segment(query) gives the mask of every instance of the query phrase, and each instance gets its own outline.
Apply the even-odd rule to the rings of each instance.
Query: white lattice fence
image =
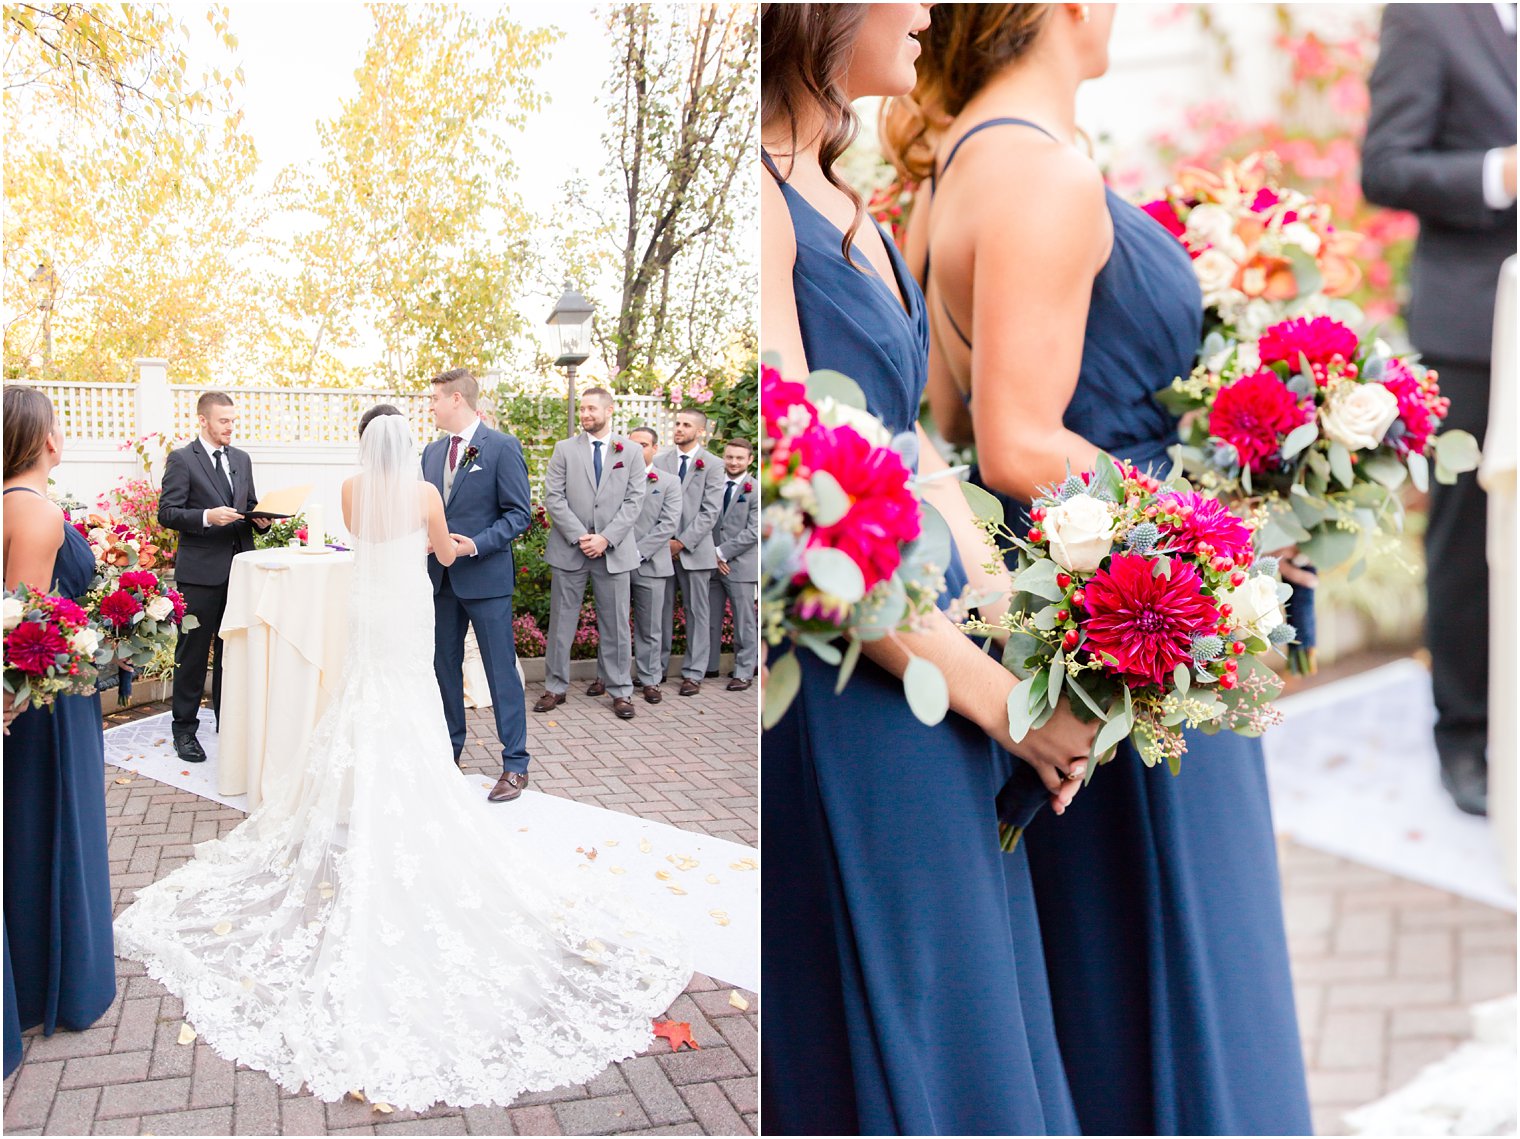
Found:
[[[365,411],[381,402],[396,406],[407,417],[416,436],[425,441],[436,433],[425,394],[399,394],[381,391],[258,387],[228,387],[220,389],[233,399],[238,415],[236,435],[240,441],[258,443],[353,444],[357,436],[359,420]],[[196,432],[196,402],[206,389],[199,386],[172,385],[174,434],[177,438],[188,438]]]
[[[44,392],[52,402],[67,439],[82,440],[105,440],[120,442],[136,435],[136,413],[133,384],[77,382],[29,384]]]

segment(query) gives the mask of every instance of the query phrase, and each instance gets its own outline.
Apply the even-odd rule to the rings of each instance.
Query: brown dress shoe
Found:
[[[528,784],[529,778],[528,773],[505,772],[498,780],[488,795],[488,802],[505,802],[514,800],[519,797]]]
[[[692,696],[698,694],[701,689],[701,682],[693,680],[689,678],[683,678],[678,693],[681,696]]]
[[[614,711],[618,718],[627,720],[633,718],[635,714],[635,709],[631,699],[625,697],[623,698],[614,698],[612,706]]]
[[[599,678],[587,687],[586,694],[589,697],[600,697],[606,694],[606,688],[604,682]]]
[[[556,694],[546,690],[533,707],[534,712],[547,712],[564,703],[567,697],[564,693]]]
[[[741,691],[749,689],[753,683],[752,679],[744,679],[732,678],[726,686],[726,691]]]
[[[662,693],[658,685],[647,685],[642,688],[642,694],[647,703],[652,704],[657,704],[661,702],[663,698]]]

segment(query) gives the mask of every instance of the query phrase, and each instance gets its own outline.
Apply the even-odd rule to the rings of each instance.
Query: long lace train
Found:
[[[691,972],[681,941],[612,894],[542,865],[504,807],[488,805],[456,772],[432,668],[432,606],[420,534],[355,549],[366,562],[351,599],[351,647],[339,694],[314,732],[300,775],[278,784],[255,812],[225,838],[199,845],[192,860],[140,893],[116,923],[118,952],[146,963],[148,973],[184,1001],[186,1019],[219,1054],[267,1072],[289,1091],[304,1085],[329,1102],[354,1089],[398,1107],[422,1110],[436,1103],[505,1105],[524,1092],[589,1080],[611,1063],[642,1051],[652,1040],[650,1021],[680,994]]]

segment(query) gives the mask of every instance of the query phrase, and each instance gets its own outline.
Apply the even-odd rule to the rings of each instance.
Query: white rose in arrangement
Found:
[[[1057,505],[1048,508],[1041,528],[1048,539],[1053,561],[1072,573],[1090,573],[1096,570],[1112,548],[1114,522],[1113,507],[1087,494],[1078,494]]]
[[[8,596],[3,599],[3,628],[6,633],[18,626],[24,615],[24,607],[18,598]]]
[[[70,639],[70,643],[75,652],[82,656],[93,657],[99,648],[100,637],[97,631],[89,626],[75,632]]]
[[[1280,233],[1280,239],[1283,244],[1294,246],[1303,250],[1311,256],[1317,255],[1321,247],[1321,239],[1310,227],[1302,222],[1296,221],[1283,226]]]
[[[1398,417],[1398,401],[1382,384],[1374,382],[1364,383],[1345,381],[1335,385],[1320,412],[1322,431],[1326,437],[1354,451],[1374,449],[1380,445],[1389,428]]]
[[[850,426],[875,447],[884,447],[891,443],[891,434],[876,418],[866,411],[837,401],[828,395],[818,402],[816,406],[820,422],[831,427]]]
[[[1217,246],[1234,237],[1235,219],[1230,211],[1219,205],[1208,203],[1202,203],[1191,210],[1185,224],[1186,234],[1196,243],[1205,243]]]
[[[1232,284],[1238,269],[1238,262],[1227,253],[1219,249],[1209,249],[1193,260],[1193,267],[1207,306],[1217,304],[1228,293],[1233,291]]]
[[[1221,602],[1230,604],[1232,608],[1232,619],[1238,627],[1248,633],[1264,639],[1268,638],[1272,630],[1285,623],[1285,616],[1278,595],[1278,584],[1271,576],[1257,575],[1250,578],[1240,587],[1223,591],[1218,597]]]
[[[149,602],[146,607],[147,615],[156,622],[162,621],[169,617],[173,610],[172,600],[165,596],[159,596]]]

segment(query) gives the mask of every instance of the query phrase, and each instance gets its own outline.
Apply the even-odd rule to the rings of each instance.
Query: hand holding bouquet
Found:
[[[68,598],[47,594],[24,585],[4,595],[4,689],[15,709],[26,705],[49,706],[58,695],[92,693],[99,663],[104,663],[99,634],[91,627],[86,611]]]
[[[762,366],[762,439],[760,473],[762,496],[762,628],[767,644],[792,648],[769,661],[762,722],[767,729],[778,721],[800,688],[801,668],[796,652],[805,649],[839,669],[836,692],[847,684],[865,643],[912,629],[934,612],[951,556],[951,538],[944,520],[914,492],[915,435],[893,437],[866,409],[858,386],[838,373],[814,372],[805,384],[783,380],[774,367]],[[924,658],[912,657],[904,676],[904,692],[915,715],[925,723],[938,723],[948,710],[948,690],[940,670]]]
[[[1186,750],[1184,727],[1256,736],[1281,718],[1270,703],[1282,686],[1261,657],[1295,637],[1281,610],[1287,587],[1278,580],[1275,559],[1255,557],[1252,530],[1218,500],[1195,492],[1180,480],[1164,487],[1155,479],[1101,455],[1094,471],[1072,476],[1035,498],[1027,540],[1002,529],[998,536],[1018,547],[1013,604],[1001,622],[968,624],[971,633],[1008,632],[1002,662],[1021,679],[1009,698],[1010,729],[1015,741],[1047,722],[1064,692],[1078,714],[1101,720],[1086,778],[1128,737],[1147,767],[1165,761],[1175,775]]]

